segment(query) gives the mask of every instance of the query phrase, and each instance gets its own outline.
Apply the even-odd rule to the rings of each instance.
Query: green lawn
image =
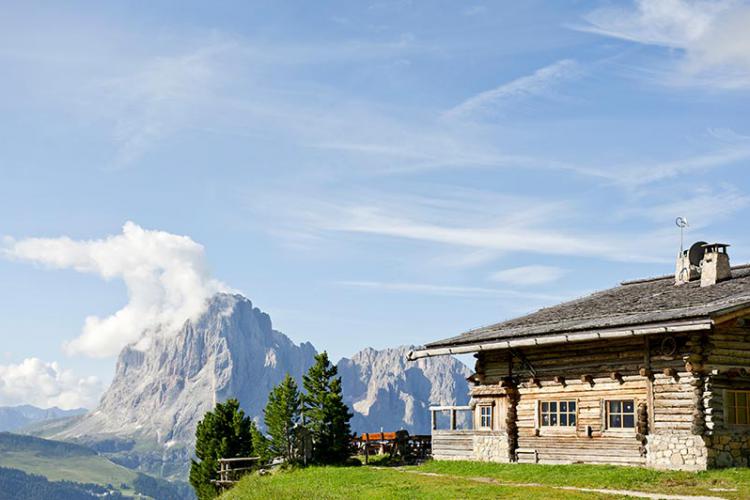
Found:
[[[462,461],[453,462],[445,461],[429,461],[423,465],[407,469],[458,476],[477,477],[490,477],[503,482],[524,483],[539,483],[552,485],[648,491],[674,494],[705,495],[733,498],[750,498],[750,468],[714,470],[696,473],[686,472],[660,471],[642,468],[599,465],[547,465],[525,464],[498,464]],[[728,489],[737,489],[737,492],[713,491],[717,488]]]
[[[450,462],[432,461],[420,466],[412,466],[399,469],[376,466],[348,467],[313,467],[288,471],[280,471],[268,476],[247,476],[234,488],[222,496],[222,500],[279,498],[364,499],[389,498],[446,498],[505,498],[546,499],[551,498],[612,499],[618,496],[554,489],[553,486],[568,486],[589,488],[656,492],[674,495],[702,495],[734,499],[750,498],[750,469],[729,469],[697,473],[677,472],[661,472],[648,469],[615,466],[569,465],[494,464],[471,462]],[[482,482],[471,478],[490,478],[502,484]],[[535,483],[543,486],[522,486],[522,483]],[[441,476],[415,474],[410,472],[437,474]]]
[[[612,496],[554,490],[549,488],[535,488],[531,489],[479,483],[467,480],[414,475],[395,470],[362,467],[313,467],[291,471],[282,471],[269,476],[246,476],[236,487],[222,495],[222,500],[283,498],[288,499],[411,499],[415,498],[452,499],[522,498],[526,500],[543,499],[612,499]]]

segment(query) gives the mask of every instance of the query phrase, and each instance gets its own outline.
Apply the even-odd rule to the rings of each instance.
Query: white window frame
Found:
[[[603,427],[607,432],[614,433],[635,433],[638,423],[638,402],[636,398],[630,398],[624,397],[622,398],[613,398],[603,400],[603,417],[604,423]],[[620,402],[620,412],[613,412],[621,417],[621,427],[612,427],[610,424],[610,404],[615,402]],[[624,427],[624,416],[632,414],[630,412],[624,412],[624,402],[632,402],[633,408],[632,415],[633,417],[633,427]]]
[[[479,429],[488,430],[492,430],[494,421],[494,410],[493,405],[483,404],[479,406]],[[485,425],[485,418],[487,418],[489,425]],[[487,410],[488,415],[484,414]]]
[[[536,412],[537,417],[536,428],[543,432],[551,431],[556,432],[566,431],[571,432],[575,432],[577,428],[579,419],[579,402],[577,398],[566,398],[547,399],[542,399],[537,401]],[[549,408],[549,403],[554,403],[556,407],[555,414],[557,423],[554,425],[543,425],[544,415],[543,404],[548,404],[548,410],[545,414],[553,415]],[[567,425],[560,425],[560,413],[565,414],[568,421]],[[560,412],[560,403],[566,403],[566,412]],[[569,419],[571,413],[575,418],[575,423],[570,426]],[[575,406],[575,410],[571,412],[567,409],[572,402]]]

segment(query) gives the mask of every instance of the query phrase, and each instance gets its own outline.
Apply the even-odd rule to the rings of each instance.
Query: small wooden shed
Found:
[[[676,275],[626,282],[617,287],[520,317],[425,345],[409,354],[410,359],[451,354],[474,353],[476,364],[469,407],[435,407],[433,412],[466,410],[472,415],[470,429],[456,429],[454,415],[448,429],[439,429],[434,417],[432,453],[436,459],[468,459],[503,462],[575,463],[605,463],[689,470],[750,465],[750,266],[729,267],[726,245],[706,245],[699,264],[687,262],[687,252],[679,258]]]

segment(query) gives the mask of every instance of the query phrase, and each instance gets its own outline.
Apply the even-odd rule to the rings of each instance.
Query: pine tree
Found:
[[[313,444],[312,457],[315,462],[328,464],[333,463],[342,463],[348,458],[351,435],[349,421],[353,415],[343,401],[341,378],[337,376],[337,368],[329,362],[328,353],[324,352],[315,356],[315,362],[303,378],[303,385],[306,393],[303,397],[303,413],[305,424],[311,432]]]
[[[196,432],[196,445],[195,454],[199,461],[191,460],[189,479],[199,500],[206,500],[215,498],[218,494],[217,487],[210,481],[218,478],[218,462],[219,458],[244,457],[251,456],[253,451],[252,442],[252,434],[255,426],[252,420],[246,416],[239,406],[239,402],[235,399],[231,399],[223,403],[218,403],[213,411],[208,412],[198,424]]]
[[[272,456],[282,457],[289,463],[294,463],[297,459],[296,427],[300,425],[301,400],[297,384],[293,378],[287,374],[280,384],[273,389],[269,395],[267,405],[264,411],[264,419],[270,439],[268,448]]]

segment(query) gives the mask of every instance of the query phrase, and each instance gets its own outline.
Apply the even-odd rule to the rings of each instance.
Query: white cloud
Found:
[[[508,100],[531,96],[538,96],[543,94],[556,84],[577,77],[580,73],[579,65],[574,61],[565,59],[537,70],[533,73],[516,79],[491,90],[485,91],[468,99],[445,113],[446,117],[453,118],[479,114],[486,114],[503,106]]]
[[[228,287],[210,277],[205,261],[203,247],[186,236],[180,236],[161,231],[146,230],[131,222],[126,222],[121,234],[97,240],[75,241],[67,237],[53,238],[31,238],[18,241],[10,240],[4,250],[5,255],[11,258],[35,262],[54,268],[69,268],[80,272],[97,274],[107,280],[115,278],[123,279],[127,287],[129,301],[122,309],[105,318],[90,316],[86,318],[82,334],[64,346],[67,352],[84,354],[94,357],[104,357],[116,354],[125,345],[137,341],[148,331],[152,334],[161,331],[169,332],[177,328],[189,318],[194,318],[204,310],[206,298]]]
[[[566,270],[554,266],[532,265],[501,270],[491,274],[490,279],[501,283],[515,285],[536,285],[554,282],[560,279],[566,274]]]
[[[29,404],[44,408],[56,406],[63,409],[71,409],[83,407],[92,408],[96,403],[103,389],[100,380],[95,377],[78,378],[69,370],[63,370],[56,362],[46,363],[37,358],[27,358],[19,364],[0,365],[0,405],[10,405]]]
[[[642,251],[642,241],[637,242],[623,234],[608,228],[586,228],[572,222],[585,216],[589,226],[592,221],[589,214],[582,213],[568,202],[551,201],[532,197],[505,196],[474,190],[460,190],[441,196],[433,189],[433,197],[399,196],[368,191],[351,192],[335,201],[306,197],[297,193],[292,197],[280,192],[254,196],[250,208],[261,211],[267,200],[273,199],[276,206],[283,205],[283,209],[274,214],[273,230],[282,229],[290,234],[310,233],[309,242],[321,242],[335,233],[353,233],[438,244],[442,250],[450,249],[470,253],[462,265],[491,260],[511,252],[536,255],[594,257],[612,261],[645,262],[653,263],[664,262],[656,251],[646,256]],[[670,255],[668,238],[654,232],[642,232],[639,237],[647,239],[654,249],[663,248],[665,256]]]
[[[664,222],[672,220],[677,216],[686,216],[692,229],[709,227],[721,219],[734,214],[750,205],[750,196],[745,195],[732,185],[721,185],[714,187],[702,187],[689,191],[679,191],[670,198],[661,203],[653,204],[646,204],[640,203],[636,206],[622,210],[618,215],[623,218],[634,216],[644,217],[650,220]],[[663,199],[667,196],[663,193],[653,194],[648,191],[642,195],[648,199]]]
[[[417,283],[393,282],[363,281],[338,281],[338,285],[347,287],[396,292],[472,298],[504,298],[523,299],[539,301],[559,301],[560,297],[552,295],[522,292],[514,290],[508,290],[478,287],[457,286]]]
[[[182,127],[188,126],[195,118],[191,116],[201,107],[201,103],[212,100],[221,79],[222,70],[219,64],[220,56],[231,48],[227,43],[207,46],[191,52],[165,57],[158,57],[147,61],[131,73],[94,82],[89,88],[92,97],[99,103],[106,102],[107,106],[91,109],[95,113],[102,113],[106,119],[111,120],[113,128],[113,138],[117,148],[116,165],[123,166],[136,161],[158,141]]]
[[[680,56],[678,63],[665,82],[676,84],[695,84],[723,88],[741,88],[750,86],[750,32],[747,28],[750,23],[750,7],[747,2],[731,0],[718,1],[654,0],[638,0],[633,7],[608,7],[597,9],[585,16],[588,24],[577,29],[643,44],[654,45],[677,49]]]

